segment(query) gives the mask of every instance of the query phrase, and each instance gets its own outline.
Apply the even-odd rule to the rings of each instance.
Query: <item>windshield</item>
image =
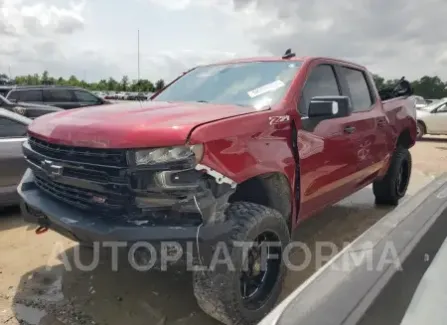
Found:
[[[218,104],[230,104],[246,106],[251,106],[257,108],[273,105],[281,100],[300,67],[302,62],[294,61],[275,61],[271,62],[255,62],[231,64],[207,66],[199,67],[186,74],[158,95],[154,100],[161,101],[206,102]]]
[[[427,103],[424,99],[416,97],[415,99],[415,103],[418,105],[426,105]]]
[[[428,111],[430,112],[436,108],[440,106],[441,106],[447,102],[447,99],[443,99],[438,101],[437,101],[430,104],[426,106],[419,108],[421,110]]]

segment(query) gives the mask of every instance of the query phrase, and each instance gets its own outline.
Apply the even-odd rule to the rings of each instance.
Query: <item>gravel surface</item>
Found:
[[[23,223],[16,208],[4,210],[0,215],[0,324],[15,325],[20,324],[41,325],[104,324],[115,325],[159,325],[163,324],[206,325],[219,324],[199,310],[193,296],[189,274],[158,272],[142,273],[121,265],[118,271],[112,271],[110,260],[102,256],[99,266],[93,271],[87,272],[74,268],[70,270],[64,267],[63,262],[70,264],[78,257],[85,265],[92,261],[92,250],[79,248],[77,244],[51,231],[39,236],[34,234],[34,228]],[[315,247],[314,241],[330,241],[341,247],[355,238],[387,213],[390,209],[374,207],[371,188],[366,188],[361,191],[303,223],[301,227],[293,234],[294,238],[308,244],[312,252]],[[412,150],[414,169],[409,191],[409,197],[439,174],[447,171],[447,138],[431,137],[418,143]],[[310,266],[301,271],[289,272],[285,282],[282,297],[286,296],[316,270],[316,264],[313,260]],[[303,258],[297,250],[292,256],[292,261],[298,262]]]

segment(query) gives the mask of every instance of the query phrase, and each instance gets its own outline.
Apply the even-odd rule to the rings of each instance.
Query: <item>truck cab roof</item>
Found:
[[[240,63],[261,62],[265,62],[284,61],[301,62],[303,65],[312,61],[316,60],[320,60],[335,63],[346,65],[357,68],[363,70],[368,70],[364,66],[348,61],[343,60],[330,57],[318,56],[304,56],[298,57],[284,58],[280,56],[269,56],[267,57],[253,57],[232,59],[204,65],[200,66],[211,66],[215,65],[236,64]]]

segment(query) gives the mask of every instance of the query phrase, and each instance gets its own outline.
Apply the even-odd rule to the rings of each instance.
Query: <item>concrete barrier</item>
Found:
[[[328,262],[286,298],[269,314],[257,325],[338,325],[371,324],[378,323],[365,321],[365,316],[390,281],[400,271],[397,265],[402,265],[420,242],[422,238],[436,237],[439,241],[447,236],[447,227],[441,227],[434,225],[447,207],[447,174],[444,174],[430,183],[415,195],[394,209]],[[397,256],[396,263],[392,263],[380,265],[382,253],[392,246]],[[407,305],[403,304],[403,310],[396,311],[391,301],[389,309],[382,307],[381,315],[373,317],[385,318],[391,316],[382,311],[404,313]],[[432,231],[438,231],[437,235],[433,236]],[[401,319],[400,313],[394,318]],[[361,260],[359,256],[369,257]]]

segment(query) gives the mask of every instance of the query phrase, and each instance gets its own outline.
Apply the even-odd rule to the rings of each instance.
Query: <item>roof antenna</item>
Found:
[[[296,56],[296,54],[292,52],[293,51],[289,48],[290,49],[287,49],[285,53],[282,57],[284,59],[288,59],[292,58]]]

